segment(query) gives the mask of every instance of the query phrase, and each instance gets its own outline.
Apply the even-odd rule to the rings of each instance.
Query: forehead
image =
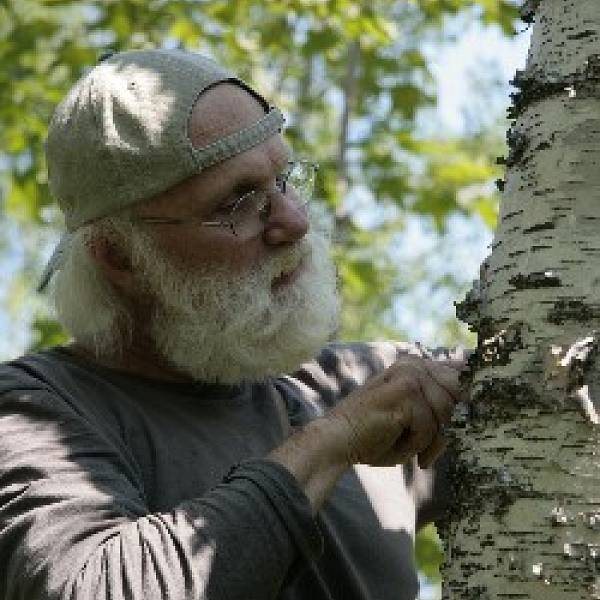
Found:
[[[209,144],[217,139],[236,132],[248,126],[253,124],[265,115],[265,108],[262,103],[249,92],[237,84],[225,82],[217,84],[201,94],[198,98],[192,110],[189,123],[189,136],[194,146],[199,147]]]

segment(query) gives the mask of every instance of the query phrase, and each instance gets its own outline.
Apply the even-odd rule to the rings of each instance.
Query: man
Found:
[[[430,466],[444,448],[442,432],[459,397],[458,362],[426,360],[417,349],[395,344],[327,344],[336,328],[335,272],[328,255],[326,227],[309,209],[314,165],[294,162],[281,134],[283,115],[253,90],[210,60],[186,52],[158,50],[117,54],[104,60],[77,83],[56,111],[49,129],[47,151],[50,187],[64,213],[68,230],[49,264],[44,283],[50,281],[58,318],[74,338],[69,345],[16,359],[0,368],[0,596],[5,599],[328,599],[413,599],[418,589],[411,553],[415,525],[431,517],[431,472],[419,469]]]

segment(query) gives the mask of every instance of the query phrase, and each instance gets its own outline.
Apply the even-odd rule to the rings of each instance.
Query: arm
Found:
[[[350,465],[340,443],[336,438],[341,432],[336,429],[336,423],[329,419],[318,419],[310,422],[299,431],[294,434],[283,444],[271,452],[267,458],[283,466],[294,476],[310,502],[313,516],[318,511],[331,492],[338,479]]]
[[[27,390],[4,395],[0,400],[0,597],[8,600],[25,599],[100,600],[219,599],[236,600],[276,598],[289,568],[302,553],[306,559],[320,552],[320,536],[311,517],[310,505],[293,477],[281,466],[266,460],[250,461],[233,470],[223,483],[202,496],[183,503],[167,513],[150,513],[145,502],[143,484],[132,465],[79,417],[44,390]]]
[[[250,461],[233,470],[220,485],[200,497],[185,502],[166,513],[150,513],[144,498],[143,483],[130,463],[76,414],[45,390],[14,392],[0,399],[0,598],[89,600],[159,598],[260,599],[276,598],[294,560],[312,558],[320,551],[320,536],[311,515],[315,513],[344,469],[357,462],[379,465],[395,464],[428,447],[451,398],[415,361],[390,368],[351,394],[323,417],[295,434],[264,460]]]

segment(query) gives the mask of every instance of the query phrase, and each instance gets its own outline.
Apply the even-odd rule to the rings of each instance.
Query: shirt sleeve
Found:
[[[304,561],[319,556],[323,541],[311,513],[310,503],[292,475],[283,466],[265,459],[250,460],[237,466],[211,491],[176,506],[168,513],[150,513],[145,502],[143,484],[128,458],[123,456],[94,428],[47,390],[20,390],[0,396],[0,597],[6,600],[200,600],[264,600],[277,598],[283,581]]]

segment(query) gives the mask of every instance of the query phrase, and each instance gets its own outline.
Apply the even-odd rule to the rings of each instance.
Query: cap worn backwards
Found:
[[[64,214],[68,232],[99,218],[115,213],[131,204],[150,198],[210,166],[227,159],[261,143],[282,129],[284,121],[283,114],[241,80],[210,59],[194,53],[178,50],[146,50],[116,53],[106,57],[74,85],[65,99],[59,104],[50,123],[46,145],[50,190]],[[199,148],[194,147],[189,136],[189,122],[194,105],[200,94],[222,81],[238,84],[259,100],[265,108],[265,116],[248,127]],[[38,289],[42,290],[60,265],[68,243],[68,233],[61,241],[46,267]]]

